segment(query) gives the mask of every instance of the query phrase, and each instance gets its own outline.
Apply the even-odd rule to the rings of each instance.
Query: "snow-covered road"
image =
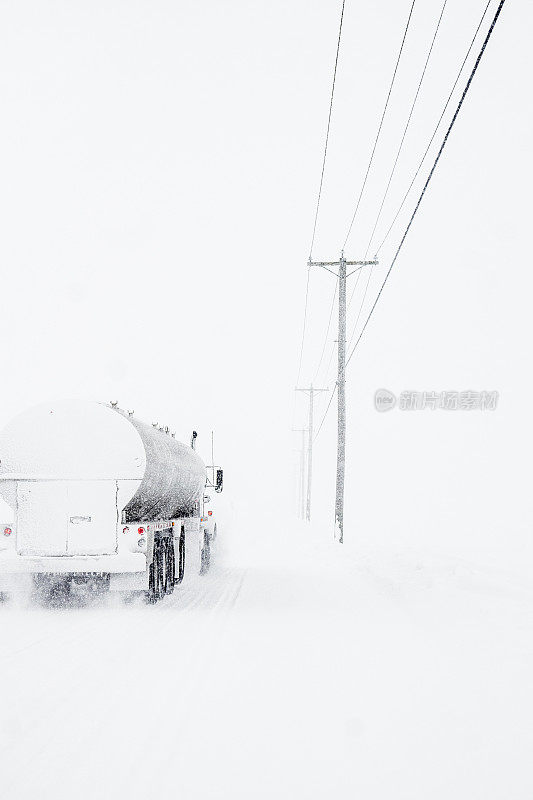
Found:
[[[231,535],[219,548],[213,570],[154,607],[107,600],[86,608],[48,609],[17,602],[0,607],[1,641],[0,781],[4,798],[150,798],[161,796],[188,798],[361,798],[365,800],[529,800],[533,795],[533,775],[530,764],[533,741],[533,591],[525,579],[453,557],[343,549],[273,525],[263,530]]]

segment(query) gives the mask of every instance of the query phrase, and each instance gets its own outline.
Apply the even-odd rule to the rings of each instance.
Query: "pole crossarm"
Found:
[[[346,279],[366,265],[379,265],[378,259],[370,260],[348,261],[342,258],[340,261],[325,262],[321,261],[308,261],[308,267],[316,266],[324,269],[337,277],[338,277],[338,273],[330,269],[329,267],[340,267],[342,262],[345,266],[354,266],[357,268],[346,274]]]
[[[344,263],[348,266],[353,266],[357,265],[361,266],[372,265],[376,265],[379,263],[378,260],[370,260],[350,261],[344,260]],[[328,262],[308,261],[308,266],[318,266],[322,267],[331,266],[339,266],[341,262],[339,261]]]

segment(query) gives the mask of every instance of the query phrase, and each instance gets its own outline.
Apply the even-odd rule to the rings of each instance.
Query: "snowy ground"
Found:
[[[360,798],[364,800],[529,800],[533,795],[533,775],[530,765],[533,742],[533,588],[517,573],[499,571],[456,557],[410,552],[356,551],[277,524],[263,530],[234,531],[219,548],[213,571],[154,607],[128,606],[109,601],[83,608],[45,609],[18,602],[0,607],[2,693],[0,727],[0,773],[4,798],[149,798],[160,796],[191,798]]]

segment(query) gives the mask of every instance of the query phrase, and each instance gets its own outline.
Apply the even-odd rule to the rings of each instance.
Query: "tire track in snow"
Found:
[[[99,737],[105,731],[104,741],[109,740],[109,732],[117,726],[124,730],[124,720],[131,716],[131,725],[138,725],[137,713],[127,703],[138,695],[137,676],[145,674],[154,678],[160,669],[154,667],[153,654],[159,652],[179,674],[179,691],[171,700],[182,717],[193,712],[199,688],[208,677],[212,655],[213,641],[218,635],[221,619],[235,607],[245,579],[245,571],[214,568],[213,572],[201,577],[155,606],[112,609],[98,608],[96,620],[80,635],[62,637],[61,655],[73,647],[77,657],[69,663],[67,672],[61,671],[65,678],[46,699],[45,708],[40,701],[36,712],[39,716],[26,725],[23,751],[15,746],[11,752],[9,768],[4,770],[4,785],[13,798],[31,786],[35,774],[45,774],[49,765],[53,763],[71,721],[72,706],[95,686],[105,695],[96,700],[90,721],[85,718],[69,745],[77,751],[98,751]],[[38,654],[55,638],[51,634],[13,654],[13,662],[22,657],[23,663],[30,651],[35,664],[43,657]],[[145,729],[156,729],[161,710],[147,705],[142,712]],[[135,664],[134,676],[128,675],[123,686],[117,684],[117,676],[130,664]],[[23,767],[31,757],[32,772],[29,776]],[[169,626],[175,624],[175,635],[167,636]],[[73,626],[79,623],[78,614],[71,615]],[[119,613],[121,617],[120,633],[116,626]],[[92,647],[86,647],[88,640],[92,640]],[[180,640],[185,628],[185,641]],[[112,748],[113,759],[118,755]],[[128,749],[123,757],[128,758]]]

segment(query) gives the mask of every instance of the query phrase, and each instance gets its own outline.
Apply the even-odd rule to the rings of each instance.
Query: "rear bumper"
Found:
[[[60,574],[83,573],[144,573],[146,569],[146,556],[142,553],[123,553],[110,555],[88,556],[21,556],[15,552],[5,551],[0,551],[0,575],[11,574],[28,574],[45,573]]]

